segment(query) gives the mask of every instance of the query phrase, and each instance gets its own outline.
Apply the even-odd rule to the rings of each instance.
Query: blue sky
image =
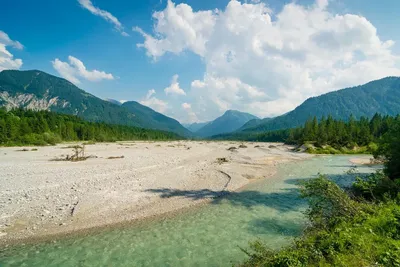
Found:
[[[37,69],[69,79],[79,87],[99,97],[121,100],[136,100],[183,122],[206,121],[220,115],[227,109],[238,109],[263,117],[275,116],[288,111],[309,97],[390,75],[400,75],[398,56],[400,52],[400,18],[396,12],[400,7],[400,1],[324,0],[285,1],[279,0],[252,1],[204,0],[171,1],[163,0],[132,1],[120,0],[109,1],[103,0],[44,0],[38,1],[4,0],[0,20],[0,69]],[[156,18],[152,17],[155,12],[163,12]],[[78,69],[80,62],[87,70]],[[24,46],[18,48],[17,41]],[[22,62],[11,61],[18,59]]]

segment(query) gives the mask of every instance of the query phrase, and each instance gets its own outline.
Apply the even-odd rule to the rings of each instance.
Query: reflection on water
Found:
[[[260,239],[272,248],[277,248],[290,242],[293,237],[300,235],[305,223],[305,219],[302,213],[306,207],[304,200],[300,199],[296,185],[298,181],[314,177],[319,173],[327,174],[342,184],[348,185],[352,179],[346,172],[351,166],[348,156],[328,156],[314,158],[306,161],[290,163],[281,166],[275,177],[250,184],[240,192],[236,192],[213,200],[210,205],[182,213],[173,217],[127,228],[110,230],[84,237],[77,237],[36,245],[18,246],[0,253],[0,266],[139,266],[228,266],[243,261],[247,256],[239,249],[248,247],[248,242]],[[167,189],[153,190],[165,197],[177,197],[197,198],[200,194],[204,196],[215,196],[218,192],[208,190],[196,191],[184,191]],[[363,173],[372,172],[371,168],[362,167],[357,170]]]

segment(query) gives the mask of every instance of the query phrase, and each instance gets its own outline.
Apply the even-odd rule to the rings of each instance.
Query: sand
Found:
[[[377,165],[382,164],[381,162],[374,160],[374,159],[372,156],[368,158],[362,157],[358,157],[350,159],[350,162],[356,165]]]
[[[271,177],[276,171],[277,164],[311,157],[307,154],[292,152],[291,147],[281,144],[224,142],[176,141],[172,142],[124,142],[86,145],[86,156],[93,156],[85,161],[73,162],[51,160],[73,154],[69,144],[45,147],[38,147],[36,152],[27,147],[27,151],[21,151],[22,148],[0,148],[0,245],[9,244],[43,237],[75,232],[123,222],[128,222],[172,212],[203,203],[220,194],[238,190],[253,180]],[[190,191],[197,196],[188,198],[179,195],[179,191]],[[228,150],[231,146],[238,149]],[[123,158],[108,159],[122,156]]]

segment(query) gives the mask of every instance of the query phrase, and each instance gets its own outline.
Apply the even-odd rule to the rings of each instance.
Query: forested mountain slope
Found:
[[[340,90],[332,92],[316,97],[309,98],[302,104],[292,111],[281,116],[271,119],[264,119],[256,125],[250,123],[243,126],[239,131],[248,132],[258,132],[291,128],[299,126],[303,124],[310,118],[316,116],[319,120],[324,116],[326,117],[330,115],[335,119],[346,120],[352,115],[357,119],[363,116],[371,118],[376,113],[387,115],[394,116],[400,113],[400,78],[396,77],[388,77],[382,79],[370,82],[364,85]]]

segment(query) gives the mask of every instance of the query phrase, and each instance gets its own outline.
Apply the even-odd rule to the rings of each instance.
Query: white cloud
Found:
[[[159,99],[154,96],[156,93],[154,89],[152,89],[148,91],[145,98],[140,101],[140,104],[147,106],[161,113],[164,113],[169,107],[168,108],[168,103],[164,101]]]
[[[152,90],[149,90],[146,96],[146,99],[152,98],[150,97],[152,96],[157,93],[156,92],[154,89],[150,89]]]
[[[191,50],[200,55],[204,55],[206,48],[206,43],[210,38],[212,34],[216,19],[214,11],[205,11],[193,12],[192,8],[188,5],[183,3],[176,6],[171,0],[168,0],[167,6],[165,10],[153,13],[153,17],[157,22],[154,29],[161,38],[154,37],[146,33],[138,27],[134,27],[133,30],[142,34],[145,39],[144,44],[138,44],[138,47],[143,47],[147,49],[148,55],[155,57],[161,56],[167,52],[171,52],[177,54],[186,49]]]
[[[194,111],[192,109],[191,104],[184,102],[186,103],[182,103],[182,109],[184,110],[184,114],[181,115],[182,119],[180,120],[186,123],[190,123],[197,122],[198,120],[198,118]]]
[[[174,75],[172,78],[170,86],[164,89],[165,94],[167,95],[171,94],[182,95],[186,95],[185,91],[181,88],[180,88],[178,80],[179,76],[178,75]]]
[[[78,1],[82,7],[88,10],[93,14],[101,17],[105,20],[114,25],[114,28],[118,31],[124,36],[129,36],[124,30],[124,28],[118,19],[109,12],[101,9],[93,5],[93,3],[89,0],[78,0]]]
[[[83,78],[89,81],[95,82],[103,80],[113,80],[114,78],[112,74],[103,71],[93,70],[91,71],[87,70],[83,62],[72,56],[68,57],[69,62],[64,62],[56,58],[52,63],[55,70],[64,78],[75,84],[80,84],[80,78]]]
[[[20,42],[11,40],[8,35],[5,32],[1,31],[0,32],[0,42],[6,46],[11,46],[17,49],[21,50],[23,49],[23,45]]]
[[[192,98],[191,103],[192,108],[199,116],[204,113],[202,120],[212,119],[224,109],[233,108],[255,113],[260,116],[274,116],[287,112],[309,97],[346,87],[361,84],[386,76],[400,76],[400,58],[391,51],[395,41],[389,40],[381,40],[375,27],[367,18],[352,14],[334,14],[329,12],[329,0],[317,0],[313,5],[303,6],[294,2],[287,4],[275,14],[262,2],[242,3],[236,0],[231,0],[223,10],[194,11],[188,4],[175,4],[169,0],[165,10],[152,14],[155,20],[154,34],[143,33],[144,43],[138,45],[145,48],[148,56],[158,59],[166,53],[178,54],[184,51],[191,51],[202,59],[206,67],[203,79],[193,81],[188,97]]]
[[[13,47],[13,48],[21,50],[23,49],[23,45],[20,42],[11,40],[8,35],[4,32],[0,30],[0,71],[7,69],[20,69],[23,63],[21,59],[14,59],[14,56],[7,50],[7,46]]]

